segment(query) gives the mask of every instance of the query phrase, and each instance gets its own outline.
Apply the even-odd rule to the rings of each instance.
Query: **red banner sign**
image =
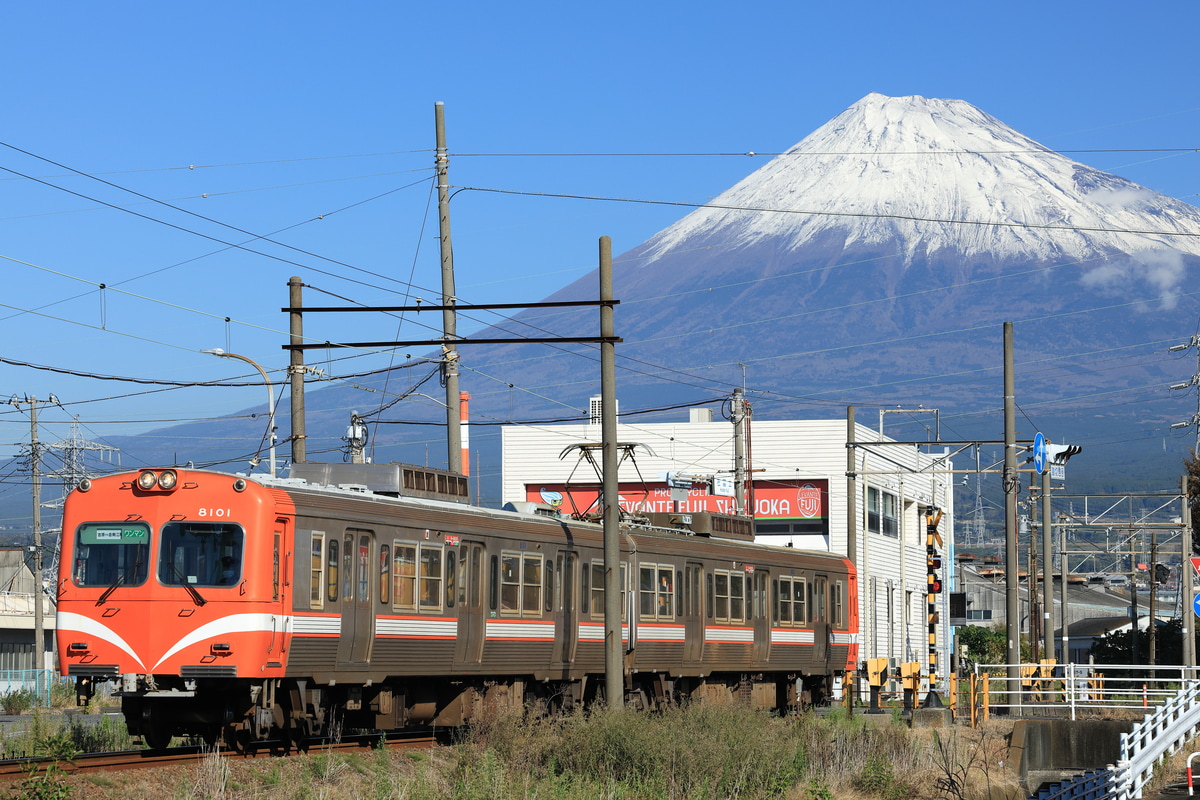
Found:
[[[754,487],[754,516],[759,519],[819,519],[827,516],[828,502],[828,483],[824,480],[759,482]],[[690,513],[704,511],[726,514],[735,513],[735,498],[712,495],[700,483],[687,493],[686,499],[676,502],[671,499],[671,492],[665,483],[640,484],[624,483],[619,486],[620,507],[625,511]],[[598,489],[595,485],[583,486],[556,484],[526,484],[526,501],[555,507],[566,515],[588,512],[598,512]]]

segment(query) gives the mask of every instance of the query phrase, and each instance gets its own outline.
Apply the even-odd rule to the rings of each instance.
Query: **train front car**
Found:
[[[287,495],[240,476],[187,469],[148,469],[81,482],[68,496],[64,511],[62,551],[57,587],[57,634],[62,674],[76,678],[81,702],[93,695],[99,682],[113,681],[130,731],[154,748],[166,747],[172,736],[191,735],[212,742],[220,736],[254,738],[261,723],[254,719],[255,693],[284,673],[286,652],[285,629],[288,585],[284,578],[287,526],[291,515]]]

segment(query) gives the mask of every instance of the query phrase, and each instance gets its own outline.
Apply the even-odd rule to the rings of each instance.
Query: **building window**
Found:
[[[898,496],[872,487],[867,487],[867,523],[868,531],[895,538],[899,536]]]
[[[978,610],[968,609],[966,613],[966,619],[971,620],[992,620],[992,611],[989,609],[980,609]]]

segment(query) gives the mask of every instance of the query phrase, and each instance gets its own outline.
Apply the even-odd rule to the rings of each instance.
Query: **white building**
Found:
[[[857,494],[857,518],[854,525],[859,577],[860,658],[886,657],[897,662],[916,661],[929,668],[928,584],[926,511],[935,507],[943,513],[937,530],[945,545],[938,547],[945,575],[953,562],[953,491],[945,450],[929,455],[927,447],[883,444],[879,432],[857,424],[854,447]],[[761,542],[848,555],[847,423],[839,420],[754,421],[747,439],[756,514],[756,539]],[[713,421],[708,409],[694,409],[687,423],[618,424],[618,441],[626,446],[618,477],[623,509],[661,511],[733,511],[732,497],[712,495],[701,477],[730,477],[734,462],[734,427],[727,421]],[[594,466],[581,460],[577,444],[601,442],[599,423],[503,427],[502,501],[560,505],[564,514],[585,512],[595,499],[600,479]],[[948,665],[948,581],[944,592],[932,596],[939,606],[936,633],[938,676],[944,679]],[[673,500],[665,479],[668,471],[697,478],[684,500]]]

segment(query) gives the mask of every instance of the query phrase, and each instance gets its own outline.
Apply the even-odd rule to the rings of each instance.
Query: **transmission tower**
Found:
[[[120,462],[119,449],[82,438],[80,431],[79,419],[77,415],[72,421],[70,437],[42,445],[43,453],[55,453],[61,465],[55,469],[47,469],[44,474],[60,483],[61,490],[58,497],[43,503],[43,507],[61,510],[64,504],[66,495],[84,478],[93,476],[97,471],[88,467],[88,460],[111,463],[115,457],[118,466]],[[61,536],[55,538],[55,543],[52,551],[50,569],[52,573],[58,568]]]

